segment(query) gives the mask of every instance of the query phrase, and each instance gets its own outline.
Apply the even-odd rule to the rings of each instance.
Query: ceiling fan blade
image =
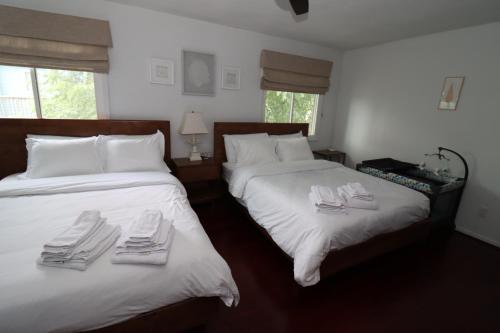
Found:
[[[301,15],[307,13],[309,10],[309,1],[307,0],[290,0],[290,3],[296,15]]]

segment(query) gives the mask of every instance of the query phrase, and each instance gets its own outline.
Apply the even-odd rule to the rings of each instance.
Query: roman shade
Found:
[[[109,72],[108,49],[112,44],[109,22],[107,21],[43,12],[0,5],[0,64],[85,71],[103,73]]]
[[[261,66],[263,71],[263,75],[261,81],[261,89],[266,90],[288,91],[292,92],[318,94],[325,94],[329,88],[329,80],[333,62],[325,60],[310,58],[267,50],[262,50],[261,57]]]

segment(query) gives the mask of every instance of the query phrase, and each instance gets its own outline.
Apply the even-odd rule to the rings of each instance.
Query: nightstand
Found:
[[[344,165],[345,165],[346,155],[344,152],[339,151],[335,150],[333,151],[326,149],[322,150],[313,151],[314,156],[319,159],[323,159],[331,161],[340,163]]]
[[[172,160],[174,174],[183,184],[187,190],[189,202],[194,205],[211,202],[221,197],[224,192],[222,184],[220,180],[220,168],[211,158],[199,161],[191,161],[187,158],[176,158]]]

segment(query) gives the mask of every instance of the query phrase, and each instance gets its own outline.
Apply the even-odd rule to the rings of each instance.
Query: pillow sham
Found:
[[[277,146],[276,150],[280,160],[283,161],[311,160],[315,159],[314,157],[306,137],[299,138],[277,139]]]
[[[243,166],[275,162],[280,161],[275,151],[275,142],[268,138],[263,138],[256,140],[251,140],[239,139],[234,141],[236,152],[236,164],[238,167]]]
[[[26,142],[28,153],[28,161],[26,177],[31,178],[57,177],[62,176],[103,173],[102,165],[97,152],[97,137],[90,137],[88,138],[76,138],[69,140],[41,139],[31,138],[27,138]]]
[[[164,134],[159,130],[157,130],[157,132],[153,134],[145,135],[119,135],[121,134],[115,135],[100,135],[101,140],[104,139],[108,140],[121,139],[146,139],[151,138],[158,141],[160,148],[160,150],[163,157],[165,153],[165,141]]]
[[[231,163],[236,163],[236,151],[234,141],[242,139],[249,140],[268,138],[269,137],[267,133],[257,133],[255,134],[251,134],[231,135],[225,134],[223,135],[227,161]]]
[[[159,171],[170,172],[170,170],[164,161],[164,155],[162,151],[160,143],[158,139],[161,136],[155,135],[151,135],[143,138],[135,139],[106,138],[100,137],[101,155],[104,161],[104,168],[105,172],[123,172],[146,171]]]

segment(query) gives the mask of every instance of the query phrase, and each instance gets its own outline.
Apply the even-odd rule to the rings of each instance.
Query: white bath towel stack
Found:
[[[166,264],[171,245],[175,234],[175,229],[172,225],[171,221],[163,218],[161,211],[157,210],[145,210],[140,216],[132,225],[129,230],[121,236],[116,245],[115,251],[111,259],[112,263],[119,264],[152,264],[159,265]]]
[[[317,185],[312,185],[309,195],[310,200],[314,207],[316,212],[325,213],[346,213],[345,206],[344,202],[341,197],[330,188],[325,186]]]
[[[120,235],[120,229],[118,226],[114,227],[106,223],[106,219],[101,217],[100,212],[95,210],[82,212],[73,225],[44,245],[40,258],[38,259],[38,263],[42,265],[63,268],[67,268],[80,270],[84,270],[113,244]]]
[[[337,192],[344,202],[346,207],[353,208],[374,210],[378,209],[378,202],[374,199],[374,195],[365,189],[362,184],[358,183],[349,183],[337,188]]]

